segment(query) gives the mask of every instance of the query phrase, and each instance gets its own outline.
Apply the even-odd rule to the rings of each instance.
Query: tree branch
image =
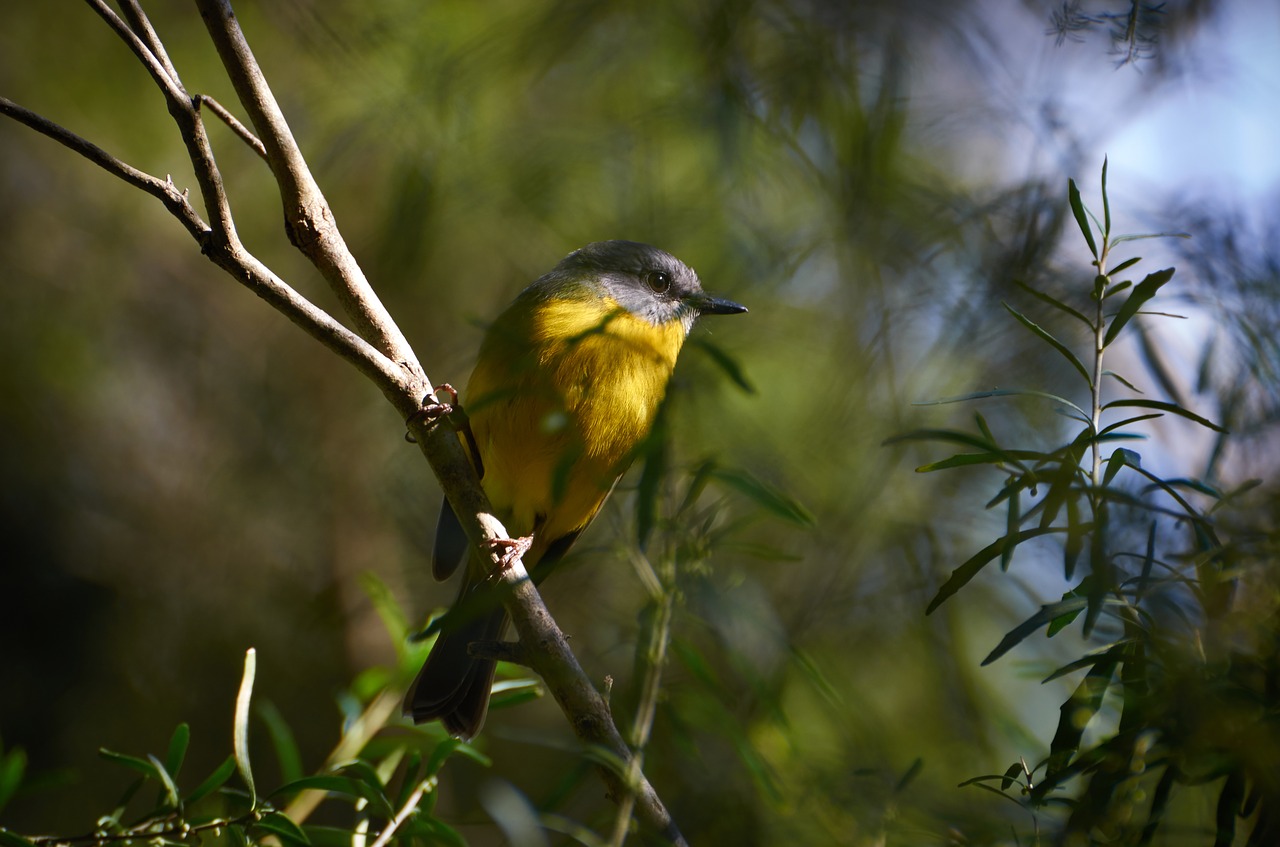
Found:
[[[289,238],[319,270],[353,321],[359,334],[417,378],[426,379],[414,353],[380,301],[342,238],[332,211],[314,179],[227,0],[196,0],[197,6],[239,98],[266,149],[267,159],[281,192]]]

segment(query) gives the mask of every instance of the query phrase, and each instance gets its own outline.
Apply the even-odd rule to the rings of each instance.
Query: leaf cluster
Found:
[[[1037,813],[1061,812],[1063,832],[1095,837],[1100,831],[1120,843],[1149,844],[1160,825],[1174,787],[1219,783],[1216,843],[1229,843],[1238,818],[1253,816],[1253,843],[1268,843],[1278,807],[1275,780],[1250,750],[1275,748],[1275,691],[1258,674],[1260,666],[1277,671],[1275,648],[1252,654],[1228,642],[1232,592],[1240,587],[1242,559],[1238,547],[1222,536],[1218,519],[1222,509],[1256,482],[1229,492],[1193,476],[1166,477],[1145,466],[1137,445],[1151,438],[1150,422],[1171,414],[1224,436],[1226,429],[1175,402],[1143,398],[1132,381],[1105,368],[1105,356],[1141,315],[1165,315],[1147,308],[1174,275],[1173,267],[1151,272],[1136,283],[1117,277],[1140,261],[1133,257],[1107,270],[1113,249],[1127,241],[1175,234],[1114,236],[1103,163],[1101,220],[1086,208],[1074,180],[1068,185],[1068,202],[1096,271],[1083,309],[1025,285],[1023,290],[1067,319],[1083,343],[1072,343],[1007,303],[1012,317],[1071,367],[1082,383],[1060,390],[1013,389],[979,392],[936,402],[967,402],[994,397],[1027,396],[1051,402],[1076,430],[1054,449],[1031,449],[1002,442],[982,414],[974,414],[976,432],[934,429],[911,431],[892,440],[955,444],[961,451],[917,468],[920,473],[983,465],[999,472],[1003,480],[985,506],[1005,512],[1005,533],[954,568],[928,606],[929,613],[954,596],[994,561],[1007,571],[1020,545],[1043,536],[1060,541],[1062,578],[1072,587],[1006,633],[982,662],[992,663],[1038,632],[1050,637],[1079,621],[1083,635],[1102,644],[1049,674],[1044,681],[1085,672],[1060,709],[1060,719],[1046,756],[1032,766],[1021,758],[1003,773],[979,776],[962,783],[993,791]],[[1110,376],[1129,395],[1106,400],[1103,382]],[[1259,625],[1274,645],[1274,619]],[[1133,807],[1149,793],[1145,816]]]

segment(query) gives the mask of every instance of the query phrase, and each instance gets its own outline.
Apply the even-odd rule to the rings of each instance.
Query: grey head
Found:
[[[709,296],[703,290],[696,272],[671,254],[647,244],[622,240],[593,242],[567,256],[539,282],[565,293],[584,282],[598,286],[628,312],[656,326],[679,320],[689,331],[700,314],[732,314],[746,312],[747,308],[731,301]]]

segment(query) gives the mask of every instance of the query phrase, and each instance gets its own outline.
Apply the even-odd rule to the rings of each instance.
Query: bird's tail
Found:
[[[473,584],[468,574],[458,598],[447,616],[458,620],[446,621],[424,665],[406,697],[402,711],[417,723],[438,719],[451,735],[464,739],[474,738],[479,732],[486,717],[496,665],[495,660],[473,657],[468,654],[468,645],[474,642],[501,640],[507,621],[507,615],[483,584]]]

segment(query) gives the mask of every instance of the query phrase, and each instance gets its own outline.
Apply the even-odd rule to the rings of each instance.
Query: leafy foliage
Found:
[[[1046,757],[1033,766],[1020,759],[1003,774],[974,777],[964,783],[996,792],[1041,815],[1057,806],[1067,811],[1059,824],[1063,838],[1104,838],[1108,843],[1147,844],[1156,836],[1174,789],[1193,787],[1217,792],[1216,844],[1231,844],[1238,818],[1250,819],[1250,844],[1273,844],[1280,827],[1280,785],[1273,770],[1280,744],[1275,712],[1280,677],[1274,575],[1242,554],[1242,542],[1224,538],[1219,524],[1234,495],[1198,478],[1163,476],[1145,466],[1139,450],[1116,443],[1148,438],[1152,421],[1173,414],[1221,435],[1227,430],[1176,402],[1126,396],[1107,400],[1103,377],[1112,375],[1125,391],[1138,392],[1132,381],[1104,369],[1104,358],[1174,275],[1173,267],[1150,273],[1135,285],[1114,275],[1137,264],[1133,258],[1107,270],[1116,245],[1148,236],[1112,236],[1105,162],[1101,179],[1102,222],[1088,210],[1073,179],[1068,184],[1068,204],[1092,258],[1095,273],[1086,308],[1079,309],[1044,292],[1028,289],[1037,299],[1084,325],[1083,353],[1007,303],[1012,316],[1086,381],[1088,403],[1072,403],[1070,391],[1010,390],[972,394],[942,403],[1021,394],[1053,401],[1081,426],[1072,439],[1055,450],[1029,450],[998,442],[982,415],[976,415],[977,433],[921,429],[893,439],[957,443],[971,449],[917,468],[922,472],[980,465],[997,469],[1004,481],[986,507],[1007,510],[1007,533],[957,567],[927,607],[932,613],[998,558],[1006,570],[1020,545],[1045,534],[1062,539],[1062,577],[1074,586],[1008,632],[982,663],[992,663],[1043,629],[1049,638],[1078,622],[1084,635],[1106,643],[1049,675],[1047,680],[1086,671],[1061,711]],[[1267,595],[1251,609],[1248,594],[1261,588]],[[1109,421],[1129,409],[1151,410],[1145,414]],[[1080,558],[1087,572],[1075,576]]]

